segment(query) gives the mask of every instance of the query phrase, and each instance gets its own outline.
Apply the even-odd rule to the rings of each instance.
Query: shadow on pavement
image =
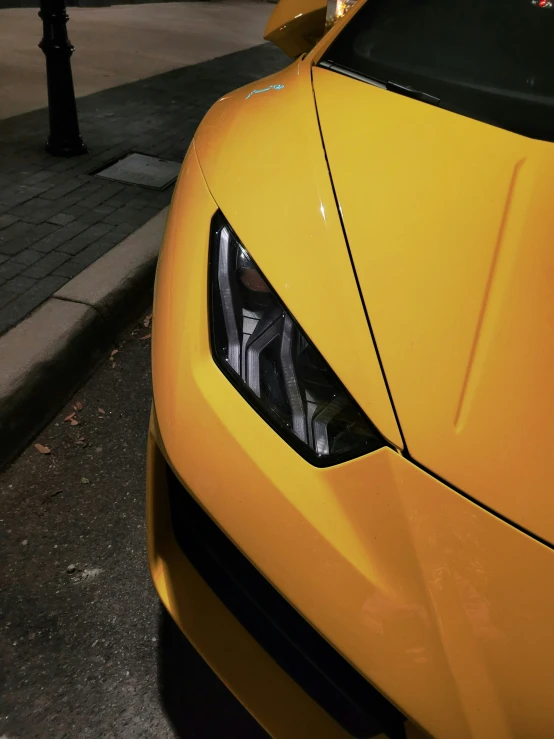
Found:
[[[180,631],[164,608],[160,606],[159,629],[158,679],[162,708],[180,739],[218,739],[222,738],[259,739],[269,739],[264,731],[218,678]]]

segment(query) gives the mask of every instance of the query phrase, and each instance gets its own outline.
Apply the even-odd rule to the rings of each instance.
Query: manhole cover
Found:
[[[102,170],[96,172],[96,176],[124,183],[137,185],[153,189],[162,190],[175,181],[179,173],[180,167],[179,163],[137,153],[130,153],[120,160]]]

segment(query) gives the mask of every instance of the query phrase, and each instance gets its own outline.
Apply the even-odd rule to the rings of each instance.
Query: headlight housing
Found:
[[[219,212],[213,218],[210,260],[211,343],[214,360],[241,394],[266,421],[296,450],[308,461],[317,466],[329,466],[367,453],[388,444],[367,418],[277,296],[223,216]]]

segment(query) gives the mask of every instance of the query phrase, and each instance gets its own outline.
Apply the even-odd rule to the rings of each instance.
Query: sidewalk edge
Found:
[[[151,304],[154,274],[168,211],[167,207],[70,281],[28,317],[0,338],[0,471],[12,462],[36,436],[83,383],[90,377],[112,347],[119,333]]]

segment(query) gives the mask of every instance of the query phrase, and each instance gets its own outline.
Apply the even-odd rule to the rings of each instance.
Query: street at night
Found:
[[[501,11],[486,0],[0,0],[0,739],[553,739],[554,487],[554,256],[554,0],[505,0]]]

